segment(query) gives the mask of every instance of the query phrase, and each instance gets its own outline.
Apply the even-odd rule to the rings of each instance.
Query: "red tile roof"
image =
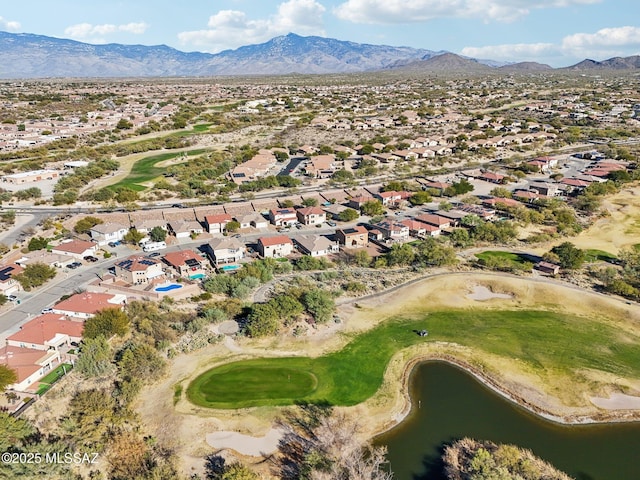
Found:
[[[438,215],[428,214],[424,214],[426,215],[421,215],[415,218],[415,220],[425,223],[433,225],[438,226],[446,225],[451,223],[450,219]]]
[[[216,224],[223,224],[232,221],[232,219],[231,215],[227,214],[218,214],[216,215],[206,215],[204,218],[205,222],[209,225]]]
[[[58,314],[51,313],[38,316],[23,325],[19,331],[6,339],[27,344],[45,345],[46,342],[51,340],[58,334],[67,335],[71,337],[81,338],[84,326],[83,322],[68,320],[64,315]]]
[[[311,207],[307,207],[298,209],[297,212],[303,215],[304,216],[316,214],[314,215],[321,215],[325,214],[324,210],[318,207],[312,206]]]
[[[121,305],[119,304],[108,302],[113,299],[116,295],[96,292],[83,292],[85,293],[76,294],[65,300],[57,304],[53,307],[55,310],[73,313],[78,312],[76,313],[94,314],[101,310],[109,308],[119,307]]]
[[[0,348],[0,364],[5,365],[16,372],[18,379],[18,383],[22,382],[42,367],[36,363],[44,359],[42,358],[49,354],[45,351],[11,346]]]
[[[80,254],[91,248],[95,247],[97,244],[94,242],[79,240],[72,240],[72,241],[60,244],[60,245],[53,247],[53,250],[72,253]]]
[[[168,253],[163,256],[164,260],[171,265],[177,267],[181,266],[185,264],[187,260],[196,260],[199,262],[201,261],[201,257],[191,250],[183,250],[181,251]]]
[[[292,240],[288,237],[283,235],[278,235],[280,236],[262,237],[257,240],[264,246],[271,246],[283,244],[292,244]]]

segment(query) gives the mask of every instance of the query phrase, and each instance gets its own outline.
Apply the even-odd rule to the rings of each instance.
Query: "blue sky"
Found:
[[[262,43],[276,36],[292,32],[302,35],[318,35],[357,42],[445,50],[474,57],[504,61],[537,61],[557,67],[570,65],[585,58],[600,60],[612,57],[640,54],[640,2],[636,0],[278,0],[125,0],[30,0],[6,2],[0,8],[0,30],[40,34],[92,43],[165,44],[184,51],[203,51],[213,53],[249,44]]]

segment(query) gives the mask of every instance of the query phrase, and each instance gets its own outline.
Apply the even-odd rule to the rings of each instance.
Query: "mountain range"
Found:
[[[155,46],[111,44],[94,45],[71,40],[24,33],[19,34],[0,32],[0,78],[9,78],[90,77],[153,77],[246,75],[312,74],[349,73],[385,70],[389,71],[434,72],[450,71],[454,72],[533,71],[551,70],[550,66],[531,62],[509,64],[463,57],[449,52],[403,47],[363,44],[315,36],[304,37],[294,34],[276,37],[262,44],[250,45],[214,54],[195,52],[183,52],[165,45]],[[640,56],[610,59],[600,62],[585,60],[564,70],[640,69]]]

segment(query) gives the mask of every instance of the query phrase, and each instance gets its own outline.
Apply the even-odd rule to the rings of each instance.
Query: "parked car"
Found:
[[[152,258],[156,257],[161,256],[161,253],[157,252],[152,252],[154,253],[151,253],[147,255],[146,256],[150,258]]]
[[[41,314],[44,314],[53,313],[53,309],[51,308],[45,308],[41,310]]]
[[[81,263],[76,261],[77,262],[72,262],[72,263],[67,265],[67,268],[71,269],[75,269],[83,265]]]
[[[331,221],[327,221],[326,224],[332,227],[336,227],[337,226],[336,222]]]
[[[122,242],[117,241],[115,242],[110,242],[109,241],[108,246],[113,248],[118,246]]]
[[[7,298],[9,301],[13,302],[17,300],[17,296],[13,295],[8,295]]]
[[[93,263],[98,261],[98,258],[94,256],[88,255],[90,256],[85,256],[83,259],[86,261]]]

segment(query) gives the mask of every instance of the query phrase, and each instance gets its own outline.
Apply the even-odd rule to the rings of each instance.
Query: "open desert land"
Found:
[[[640,338],[640,308],[607,296],[586,292],[549,281],[479,273],[437,275],[395,290],[340,306],[338,312],[343,321],[338,327],[331,325],[335,333],[298,339],[289,337],[267,340],[238,339],[234,344],[233,352],[222,343],[174,360],[170,376],[147,390],[138,402],[137,409],[154,434],[177,448],[183,459],[201,458],[213,448],[206,441],[208,435],[217,432],[229,439],[227,447],[242,451],[242,437],[228,435],[233,432],[262,437],[270,431],[281,408],[274,405],[236,409],[204,408],[192,404],[185,395],[188,386],[199,375],[218,365],[240,360],[280,357],[321,357],[342,351],[347,344],[397,322],[421,322],[429,331],[428,339],[422,339],[402,326],[410,345],[394,353],[385,365],[379,389],[363,401],[342,408],[363,419],[363,438],[369,438],[399,422],[409,412],[408,375],[415,362],[432,359],[449,361],[467,369],[492,388],[541,415],[565,422],[611,421],[638,419],[637,400],[640,395],[640,373],[627,365],[634,359],[622,358],[619,372],[595,367],[562,368],[562,346],[568,338],[558,338],[544,351],[544,334],[554,335],[557,321],[558,332],[571,332],[572,356],[576,351],[593,349],[596,358],[606,361],[609,350],[628,347]],[[471,321],[479,330],[467,342],[459,340],[469,325]],[[521,352],[512,356],[495,345],[504,344]],[[600,338],[614,338],[618,345],[598,344]],[[568,364],[582,365],[581,360],[567,357]],[[601,402],[611,396],[617,401],[609,404]],[[478,318],[489,326],[478,327]],[[543,335],[542,340],[533,338],[536,332]],[[456,341],[444,340],[450,333]],[[497,318],[500,324],[490,323]],[[593,342],[588,341],[593,331]],[[527,332],[519,338],[518,332]]]

